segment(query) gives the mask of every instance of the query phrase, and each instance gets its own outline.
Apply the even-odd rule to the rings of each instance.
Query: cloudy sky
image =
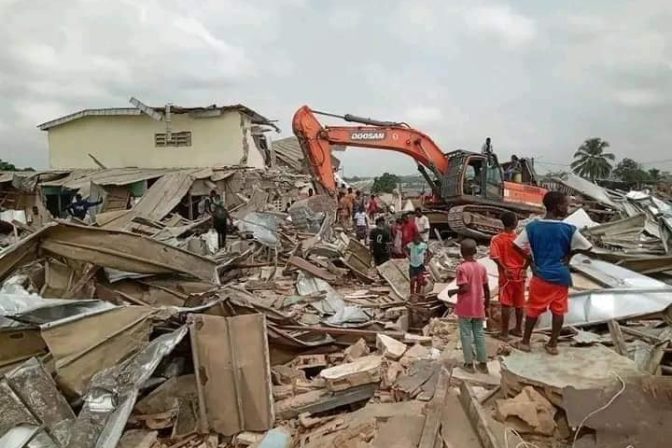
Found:
[[[127,106],[130,95],[157,106],[167,102],[187,106],[242,103],[279,122],[283,136],[291,135],[291,115],[303,103],[321,110],[405,121],[431,135],[445,151],[460,148],[478,150],[486,136],[491,136],[500,157],[514,153],[537,157],[538,169],[562,169],[583,139],[595,136],[607,139],[618,157],[630,156],[655,167],[672,170],[672,27],[672,2],[668,0],[606,0],[546,2],[535,0],[418,0],[412,1],[312,0],[0,0],[0,158],[25,166],[47,168],[47,137],[35,125],[82,108]],[[415,164],[405,156],[358,149],[342,154],[346,175],[372,175],[387,171],[413,173]]]

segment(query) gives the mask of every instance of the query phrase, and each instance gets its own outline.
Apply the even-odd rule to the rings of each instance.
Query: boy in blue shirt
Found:
[[[568,214],[569,200],[563,192],[552,191],[545,194],[543,201],[546,211],[545,218],[530,222],[514,241],[514,247],[529,260],[533,275],[529,285],[524,335],[517,347],[524,351],[530,351],[530,340],[533,329],[540,315],[550,308],[552,315],[552,328],[551,337],[545,348],[548,354],[558,355],[557,343],[568,307],[568,290],[572,283],[569,267],[569,261],[573,253],[587,251],[593,246],[580,233],[575,226],[562,221]]]

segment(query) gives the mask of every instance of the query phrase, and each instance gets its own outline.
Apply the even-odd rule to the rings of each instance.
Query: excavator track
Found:
[[[452,231],[461,236],[478,239],[479,240],[488,239],[499,232],[503,229],[500,219],[500,215],[510,210],[493,206],[471,205],[464,205],[451,207],[448,212],[448,225]]]

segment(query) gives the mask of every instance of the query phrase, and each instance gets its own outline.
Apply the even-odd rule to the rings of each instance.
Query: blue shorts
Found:
[[[409,277],[412,279],[416,277],[423,276],[425,272],[425,266],[423,265],[417,267],[411,266],[409,264]]]

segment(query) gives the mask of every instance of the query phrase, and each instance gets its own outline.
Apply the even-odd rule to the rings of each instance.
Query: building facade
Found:
[[[117,168],[131,167],[146,168],[178,168],[231,166],[264,167],[268,158],[268,152],[264,132],[275,126],[266,118],[242,105],[193,108],[169,106],[158,108],[123,108],[89,109],[74,113],[37,126],[48,133],[50,168],[56,169]]]

